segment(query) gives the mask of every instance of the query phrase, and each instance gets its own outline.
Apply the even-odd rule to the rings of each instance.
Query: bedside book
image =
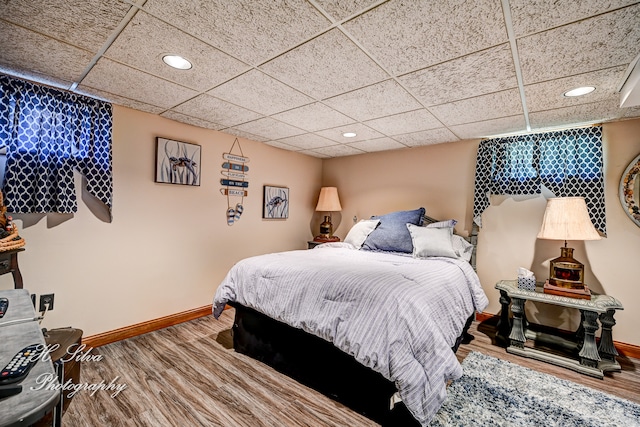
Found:
[[[577,289],[560,287],[552,285],[547,281],[546,281],[543,287],[543,292],[548,294],[568,297],[572,298],[585,299],[591,299],[591,293],[588,287],[585,284],[584,289]]]

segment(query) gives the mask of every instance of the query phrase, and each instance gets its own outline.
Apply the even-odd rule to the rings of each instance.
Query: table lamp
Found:
[[[342,210],[336,187],[322,187],[320,193],[317,205],[315,210],[321,212],[328,212],[329,215],[324,216],[324,220],[320,225],[320,234],[314,238],[314,241],[321,242],[325,242],[340,241],[339,237],[333,236],[333,227],[331,221],[331,212],[336,212]]]
[[[591,222],[584,197],[564,197],[548,199],[547,205],[538,238],[545,239],[564,240],[565,244],[561,249],[561,256],[550,261],[550,276],[548,280],[550,285],[571,290],[581,290],[586,291],[584,283],[584,265],[573,258],[573,248],[567,247],[567,240],[599,240],[601,237]]]

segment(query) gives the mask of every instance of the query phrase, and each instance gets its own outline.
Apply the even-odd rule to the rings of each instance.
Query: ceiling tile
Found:
[[[125,97],[131,97],[152,105],[168,108],[181,103],[197,94],[195,91],[110,60],[102,57],[82,81],[83,85],[93,88]]]
[[[360,11],[363,10],[380,1],[381,0],[352,0],[348,1],[340,0],[316,0],[317,4],[322,7],[324,11],[328,13],[334,20],[339,21],[351,16]]]
[[[262,117],[257,113],[216,98],[209,95],[204,94],[196,97],[172,109],[178,112],[222,125],[226,127],[231,127]]]
[[[508,90],[494,93],[431,107],[430,109],[431,113],[446,125],[449,126],[510,116],[523,112],[519,91],[518,89],[510,89]]]
[[[248,132],[242,131],[236,128],[230,127],[232,128],[227,128],[223,129],[224,132],[232,135],[250,140],[261,142],[268,142],[270,138],[267,138],[252,134]]]
[[[299,153],[319,158],[329,158],[332,157],[326,154],[319,153],[312,150],[302,150],[304,151],[299,151]]]
[[[80,1],[62,0],[33,0],[29,1],[11,0],[5,0],[0,8],[0,18],[9,21],[59,40],[88,50],[95,53],[101,48],[132,6],[120,1],[102,0],[86,0]]]
[[[11,24],[0,21],[0,67],[10,70],[15,70],[14,75],[24,75],[31,79],[40,81],[44,83],[56,83],[59,87],[62,82],[67,90],[81,75],[87,63],[92,59],[93,55],[86,51]]]
[[[273,77],[292,86],[315,99],[320,100],[333,96],[387,79],[388,75],[367,56],[338,29],[334,29],[276,58],[260,67]]]
[[[266,142],[265,140],[265,144],[278,148],[290,151],[300,151],[300,149],[282,142],[278,141],[267,140]]]
[[[579,1],[569,0],[509,0],[514,31],[517,37],[549,29],[596,15],[637,2],[637,0],[583,0]]]
[[[178,0],[148,0],[145,4],[144,9],[177,27],[187,29],[193,35],[231,55],[251,65],[257,65],[268,59],[297,45],[302,40],[308,39],[330,25],[329,21],[306,0],[270,1],[212,0],[208,1]]]
[[[234,79],[215,88],[207,93],[219,98],[258,112],[267,115],[269,115],[293,108],[313,102],[313,99],[278,81],[257,70],[254,69]]]
[[[205,91],[249,69],[248,65],[241,62],[144,12],[139,11],[106,52],[105,56],[133,67],[199,91]],[[162,61],[162,57],[167,54],[179,54],[192,62],[193,68],[186,70],[179,70],[168,66]]]
[[[315,134],[307,133],[309,134],[298,135],[280,139],[276,142],[281,142],[294,147],[301,149],[312,149],[334,145],[336,144],[336,142]]]
[[[525,86],[525,94],[529,111],[538,111],[558,108],[587,103],[591,103],[611,99],[616,100],[620,97],[617,91],[617,87],[624,75],[626,70],[626,66],[621,66],[612,68],[544,82]],[[597,87],[595,91],[584,96],[576,97],[565,97],[563,92],[582,86],[592,86]]]
[[[79,85],[75,92],[103,100],[115,104],[127,107],[129,108],[154,114],[160,114],[165,110],[164,108],[148,104],[135,100],[117,95],[93,88],[81,85]]]
[[[173,111],[169,110],[159,115],[179,122],[188,124],[208,129],[217,130],[224,129],[221,125],[204,120]]]
[[[324,155],[328,157],[339,157],[352,155],[363,154],[363,151],[343,144],[334,145],[334,146],[318,148],[313,150],[315,152]]]
[[[362,43],[366,50],[394,75],[416,70],[506,42],[507,36],[500,2],[493,0],[476,0],[472,2],[446,1],[410,1],[392,0],[344,24],[345,29]]]
[[[435,105],[516,87],[518,86],[512,54],[509,44],[503,44],[498,46],[468,55],[399,77],[399,81],[421,101],[426,106]]]
[[[350,117],[360,121],[372,119],[417,109],[422,106],[414,98],[394,80],[389,80],[356,90],[323,101],[328,105]]]
[[[602,122],[618,118],[621,113],[619,107],[618,100],[607,100],[589,104],[584,104],[551,110],[530,113],[529,116],[532,129],[542,129],[555,126],[560,126],[573,125]]]
[[[530,84],[576,74],[622,65],[628,65],[638,53],[640,42],[640,4],[629,7],[541,33],[519,39],[517,43],[522,69],[524,84]]]
[[[370,139],[370,140],[352,143],[346,144],[349,146],[361,150],[365,152],[374,152],[379,151],[394,150],[398,149],[407,148],[407,146],[400,143],[391,138],[387,137],[382,137],[384,138]]]
[[[318,131],[317,134],[342,144],[351,143],[368,139],[378,138],[386,136],[360,123],[355,123],[348,125],[340,126],[335,128]],[[347,138],[342,135],[346,132],[355,132],[357,137]]]
[[[310,132],[331,128],[356,122],[354,120],[331,108],[321,103],[317,102],[310,104],[274,115],[273,117],[288,124],[294,125]]]
[[[394,137],[395,140],[405,145],[410,147],[436,144],[440,143],[458,141],[459,139],[450,131],[446,128],[438,128],[429,130],[418,132],[395,136]]]
[[[526,132],[526,124],[524,115],[520,114],[515,116],[507,117],[484,121],[454,126],[450,127],[451,131],[455,133],[460,139],[475,139],[505,134],[522,132]]]
[[[618,116],[621,118],[633,118],[640,117],[640,106],[636,106],[638,107],[634,107],[626,108],[622,109],[621,114]]]
[[[442,123],[437,120],[434,116],[425,109],[420,109],[412,111],[371,120],[365,122],[366,125],[388,136],[403,134],[441,127]]]
[[[304,131],[300,129],[278,121],[269,117],[265,117],[260,119],[235,126],[234,128],[267,138],[270,140],[274,140],[304,133]]]

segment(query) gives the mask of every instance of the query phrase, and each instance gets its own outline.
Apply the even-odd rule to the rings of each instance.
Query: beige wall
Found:
[[[457,231],[466,235],[471,228],[475,158],[479,141],[461,142],[326,160],[323,166],[323,185],[334,185],[338,187],[343,208],[342,221],[335,234],[343,238],[352,224],[354,214],[359,219],[400,209],[411,209],[424,206],[430,216],[443,219],[454,218],[458,220]],[[614,340],[640,345],[640,329],[636,326],[640,319],[640,265],[637,261],[639,252],[640,230],[626,215],[620,206],[618,190],[621,175],[629,162],[640,153],[640,119],[604,125],[604,147],[606,198],[608,237],[600,241],[572,242],[575,257],[586,265],[586,281],[595,291],[612,295],[621,301],[626,309],[616,314],[617,325],[614,330]],[[516,279],[517,268],[521,266],[533,271],[540,280],[548,277],[548,261],[558,256],[562,242],[536,239],[546,204],[544,196],[553,197],[548,192],[542,196],[512,197],[492,197],[492,204],[483,214],[483,226],[479,235],[477,270],[490,302],[487,312],[494,314],[500,311],[499,294],[494,285],[500,279]],[[534,321],[568,329],[576,329],[579,319],[576,313],[541,304],[527,304],[527,314]]]
[[[322,160],[242,139],[243,153],[250,158],[249,195],[244,202],[245,209],[241,220],[231,227],[226,224],[227,200],[220,192],[222,153],[230,150],[234,137],[226,134],[182,124],[154,115],[114,106],[113,173],[114,178],[113,223],[104,222],[91,212],[85,203],[79,199],[77,212],[74,216],[54,215],[13,215],[27,244],[26,251],[20,255],[19,262],[27,290],[34,294],[55,293],[55,310],[47,314],[42,327],[50,328],[72,326],[83,329],[87,336],[211,304],[215,289],[233,263],[250,255],[285,250],[306,248],[306,241],[312,237],[310,225],[321,182]],[[154,183],[155,137],[160,136],[202,145],[202,184],[198,187]],[[290,187],[291,202],[289,220],[262,220],[262,189],[264,184]],[[0,277],[0,289],[9,289],[14,285],[9,274]]]
[[[232,227],[226,226],[226,198],[219,194],[219,164],[233,142],[233,136],[182,124],[157,116],[115,106],[114,111],[114,216],[112,224],[102,220],[104,213],[94,214],[81,199],[76,215],[14,215],[28,246],[19,258],[26,286],[33,294],[56,293],[55,310],[47,314],[42,327],[74,326],[85,330],[85,336],[103,332],[210,304],[216,287],[234,262],[255,254],[303,248],[316,230],[321,215],[314,212],[320,185],[337,185],[344,211],[333,216],[336,235],[344,238],[355,218],[359,219],[396,210],[424,206],[432,217],[458,219],[457,231],[464,234],[471,229],[475,158],[479,141],[468,141],[325,160],[321,160],[241,139],[244,154],[250,158],[250,189],[242,219]],[[605,174],[608,238],[596,242],[573,242],[576,257],[587,265],[586,281],[594,290],[618,297],[626,309],[616,315],[615,340],[640,346],[640,332],[635,324],[640,320],[640,263],[636,263],[640,229],[627,218],[618,200],[618,185],[624,168],[640,151],[640,119],[604,125]],[[538,278],[546,278],[549,260],[558,256],[561,242],[536,240],[546,201],[543,196],[533,197],[492,197],[492,204],[484,213],[478,248],[478,273],[491,303],[486,312],[496,314],[500,308],[494,282],[515,277],[519,265],[531,269]],[[153,183],[156,135],[202,145],[202,185],[195,188]],[[285,221],[268,221],[261,219],[262,185],[289,186],[291,199],[290,218]],[[527,310],[532,320],[570,329],[577,325],[576,313],[530,304]],[[0,276],[0,290],[13,287],[10,275]]]

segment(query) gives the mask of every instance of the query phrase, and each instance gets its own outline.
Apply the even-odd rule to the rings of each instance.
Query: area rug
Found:
[[[431,423],[433,427],[448,426],[513,426],[524,427],[528,426],[597,427],[625,427],[640,426],[640,405],[630,401],[547,374],[542,373],[502,360],[476,352],[471,352],[462,362],[464,375],[449,386],[447,399]]]

